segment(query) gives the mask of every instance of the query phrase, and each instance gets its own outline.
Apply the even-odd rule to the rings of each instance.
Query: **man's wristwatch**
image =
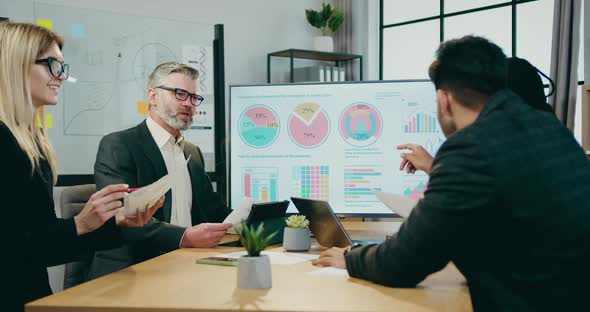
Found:
[[[349,251],[358,247],[363,246],[364,245],[360,243],[354,243],[354,244],[350,246],[345,249],[343,255],[346,256]]]

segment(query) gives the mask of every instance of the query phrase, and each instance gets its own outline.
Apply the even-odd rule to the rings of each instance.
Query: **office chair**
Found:
[[[88,184],[84,185],[81,185],[66,187],[61,194],[60,205],[61,215],[63,219],[70,219],[77,215],[83,208],[90,197],[96,190],[96,186],[93,184]],[[72,262],[65,264],[63,288],[64,289],[75,286],[86,281],[91,262],[94,254],[92,251],[87,253],[83,254],[80,261]]]

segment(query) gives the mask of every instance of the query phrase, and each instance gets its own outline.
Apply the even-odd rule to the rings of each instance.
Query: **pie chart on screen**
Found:
[[[299,146],[305,148],[314,148],[322,145],[328,136],[330,131],[330,121],[325,111],[321,109],[320,104],[309,102],[297,105],[293,110],[288,120],[288,133],[293,142]]]
[[[272,144],[277,138],[279,131],[279,120],[276,113],[269,107],[264,105],[256,105],[250,107],[243,111],[239,119],[238,132],[243,142],[251,147],[260,148],[266,147]]]

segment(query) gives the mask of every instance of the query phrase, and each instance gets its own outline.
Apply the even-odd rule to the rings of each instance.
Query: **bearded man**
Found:
[[[149,117],[135,127],[107,135],[100,142],[94,169],[95,182],[98,189],[114,183],[125,183],[133,187],[141,187],[152,183],[169,173],[173,181],[171,190],[166,194],[164,205],[146,226],[123,231],[126,244],[120,248],[96,252],[87,278],[96,278],[179,248],[210,248],[216,246],[232,224],[221,223],[231,211],[220,197],[213,190],[211,182],[205,171],[203,156],[199,148],[184,139],[182,131],[190,128],[196,108],[204,100],[198,93],[198,71],[190,66],[174,62],[167,62],[157,66],[149,77],[147,92],[149,107]]]

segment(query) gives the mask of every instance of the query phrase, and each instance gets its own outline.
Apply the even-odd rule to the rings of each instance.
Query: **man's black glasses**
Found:
[[[35,61],[35,64],[39,64],[46,63],[50,72],[52,76],[59,79],[63,76],[63,79],[66,80],[69,78],[69,65],[63,63],[52,57],[50,57],[43,59],[39,59]]]
[[[190,102],[195,106],[199,106],[202,102],[204,99],[203,97],[197,94],[193,94],[183,89],[177,88],[172,88],[163,86],[159,86],[155,88],[158,88],[173,92],[177,100],[184,101],[190,96]]]

